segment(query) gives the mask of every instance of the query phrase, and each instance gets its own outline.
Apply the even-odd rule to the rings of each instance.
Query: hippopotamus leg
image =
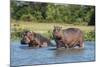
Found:
[[[68,48],[68,45],[65,45],[62,41],[56,40],[56,42],[57,46],[56,44],[57,48],[59,48],[63,47]]]
[[[82,48],[84,48],[84,44],[83,39],[80,39],[79,43],[79,47]]]
[[[57,44],[57,48],[58,48],[62,47],[59,45],[61,45],[59,41],[57,41],[56,44]]]
[[[65,45],[67,45],[68,44],[64,44],[64,47],[67,48],[69,47]]]
[[[67,46],[70,48],[74,48],[74,46],[72,45]]]
[[[83,42],[79,44],[80,49],[81,48],[84,48],[84,43]]]
[[[56,43],[56,47],[59,48],[61,47],[61,42],[57,40],[55,40]]]
[[[29,47],[34,47],[34,45],[29,43]]]

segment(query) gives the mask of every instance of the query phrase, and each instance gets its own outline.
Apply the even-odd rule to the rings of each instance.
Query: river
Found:
[[[51,64],[66,63],[71,63],[80,62],[84,62],[95,61],[95,42],[93,41],[86,41],[85,44],[85,48],[83,49],[74,49],[76,48],[70,49],[65,49],[63,48],[59,50],[57,50],[55,46],[51,46],[44,48],[30,48],[26,45],[22,45],[18,42],[20,41],[11,41],[11,46],[10,44],[11,51],[10,49],[11,53],[11,58],[10,56],[11,61],[9,62],[11,62],[11,66],[17,66],[30,65],[28,66],[32,65],[36,65]]]

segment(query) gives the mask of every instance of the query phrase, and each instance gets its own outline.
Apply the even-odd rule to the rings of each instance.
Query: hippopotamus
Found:
[[[21,44],[28,44],[29,47],[47,47],[50,43],[50,39],[38,33],[27,31],[25,31],[22,35]]]
[[[53,37],[56,43],[56,47],[58,48],[62,47],[69,48],[73,48],[77,46],[80,48],[84,48],[84,38],[83,33],[80,29],[76,28],[74,28],[62,29],[62,27],[58,26],[54,26],[53,33]]]

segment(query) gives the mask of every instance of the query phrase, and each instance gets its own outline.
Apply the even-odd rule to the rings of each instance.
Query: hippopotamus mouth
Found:
[[[21,44],[24,45],[28,44],[26,41],[22,40],[21,39]]]
[[[56,40],[61,40],[63,38],[59,37],[55,37]]]

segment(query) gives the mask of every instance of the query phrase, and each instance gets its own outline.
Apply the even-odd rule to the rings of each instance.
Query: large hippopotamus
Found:
[[[46,37],[38,33],[28,31],[24,31],[22,34],[21,44],[28,44],[30,48],[31,47],[47,47],[50,43],[50,39],[49,39]]]
[[[76,28],[74,28],[62,29],[62,27],[56,26],[54,26],[53,32],[53,36],[57,46],[57,48],[63,47],[68,48],[73,48],[77,46],[80,48],[84,48],[84,38],[83,33],[80,29]]]

